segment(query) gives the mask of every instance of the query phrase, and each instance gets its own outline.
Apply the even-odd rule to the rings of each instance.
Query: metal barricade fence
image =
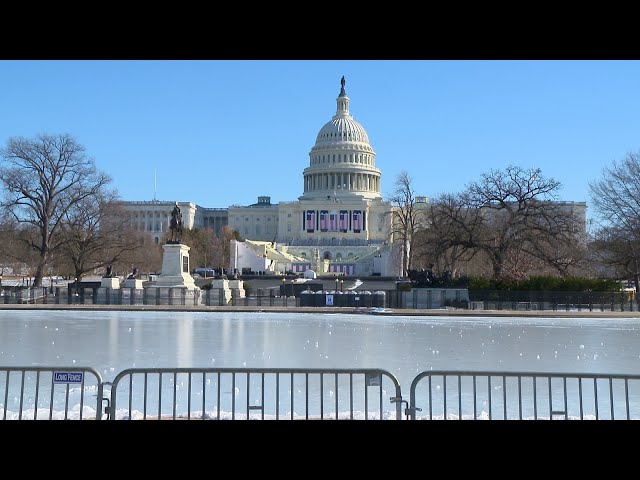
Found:
[[[381,369],[223,368],[150,368],[128,369],[118,373],[113,382],[103,382],[99,373],[91,367],[0,367],[0,420],[150,420],[154,419],[282,420],[547,420],[563,419],[594,420],[640,419],[640,375],[475,371],[425,371],[415,376],[410,387],[409,402],[402,399],[401,387],[393,374]]]
[[[400,386],[395,376],[385,370],[375,369],[297,369],[275,368],[264,369],[252,368],[136,368],[121,371],[111,383],[111,404],[108,418],[129,420],[142,419],[209,419],[230,420],[253,419],[270,420],[326,420],[330,419],[369,420],[402,420]]]
[[[87,419],[100,420],[102,416],[103,384],[102,378],[96,370],[86,367],[63,367],[0,367],[0,406],[2,420],[83,420]]]
[[[415,377],[410,388],[410,406],[406,412],[408,419],[417,420],[486,419],[491,420],[592,419],[597,420],[640,419],[640,375],[624,375],[557,373],[466,371],[425,371]]]

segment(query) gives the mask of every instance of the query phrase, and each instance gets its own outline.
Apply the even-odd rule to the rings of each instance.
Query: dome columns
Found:
[[[326,173],[305,174],[305,184],[304,193],[310,192],[343,191],[363,191],[380,193],[380,176],[376,174],[347,172],[328,172]]]

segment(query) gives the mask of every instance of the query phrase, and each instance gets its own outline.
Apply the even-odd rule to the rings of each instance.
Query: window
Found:
[[[320,231],[324,232],[328,231],[329,228],[328,221],[329,220],[328,215],[329,212],[326,210],[321,210],[319,216],[319,223]]]
[[[307,233],[311,233],[315,231],[315,211],[311,210],[307,210],[306,213],[306,229]]]

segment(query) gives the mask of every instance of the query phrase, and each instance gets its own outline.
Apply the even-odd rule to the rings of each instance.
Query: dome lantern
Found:
[[[343,76],[341,80],[341,88],[340,93],[337,99],[337,109],[336,114],[334,118],[345,117],[350,117],[349,110],[349,98],[346,94],[345,89],[345,77]]]

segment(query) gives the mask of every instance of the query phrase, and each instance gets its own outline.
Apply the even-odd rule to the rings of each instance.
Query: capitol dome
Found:
[[[355,121],[351,115],[346,115],[340,116],[336,115],[332,120],[325,124],[317,135],[315,148],[322,144],[326,144],[341,141],[347,141],[360,142],[369,145],[368,135],[362,125]]]
[[[336,114],[319,131],[316,141],[309,154],[310,159],[309,166],[304,171],[304,193],[299,199],[328,198],[366,198],[371,199],[380,198],[380,170],[375,167],[375,154],[369,142],[369,138],[363,126],[355,120],[348,110],[350,100],[345,91],[344,76],[341,81],[341,89],[338,97]]]

